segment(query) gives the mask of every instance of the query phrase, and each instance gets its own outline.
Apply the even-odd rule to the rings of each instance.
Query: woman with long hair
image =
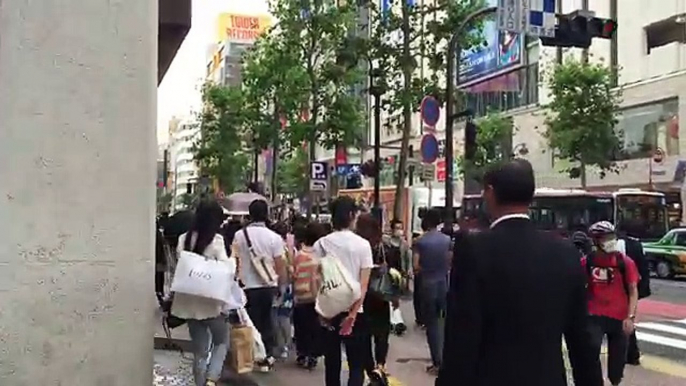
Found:
[[[389,349],[389,338],[391,330],[390,315],[390,305],[388,301],[373,294],[368,292],[364,302],[364,306],[365,314],[369,323],[371,335],[369,343],[369,360],[365,369],[370,379],[373,379],[374,370],[378,370],[385,374],[386,372],[386,361]],[[372,249],[374,264],[376,268],[388,264],[385,260],[385,251],[382,239],[383,234],[378,220],[372,214],[364,214],[359,216],[357,221],[356,230],[359,235],[369,241]]]
[[[196,386],[215,386],[219,380],[224,362],[228,349],[228,327],[225,316],[223,315],[224,303],[217,300],[178,293],[174,295],[171,313],[175,316],[186,320],[193,348],[194,362],[193,370]],[[178,251],[189,251],[203,256],[209,259],[215,259],[231,266],[231,272],[236,272],[236,262],[228,257],[223,237],[219,234],[220,228],[224,220],[223,210],[215,200],[201,202],[197,207],[190,230],[179,237]],[[235,275],[226,276],[226,280],[235,280]]]

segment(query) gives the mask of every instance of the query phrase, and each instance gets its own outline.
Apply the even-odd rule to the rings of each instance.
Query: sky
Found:
[[[158,105],[157,136],[159,144],[166,143],[168,136],[168,122],[174,116],[182,118],[192,116],[193,112],[197,110],[200,104],[200,89],[202,85],[205,73],[208,47],[214,43],[216,19],[220,13],[225,12],[240,14],[268,14],[267,0],[194,0],[192,12],[192,27],[181,46],[176,56],[158,89]]]

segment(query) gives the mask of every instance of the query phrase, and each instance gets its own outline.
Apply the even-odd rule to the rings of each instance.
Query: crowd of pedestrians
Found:
[[[606,338],[608,350],[607,377],[612,385],[620,385],[626,364],[639,365],[640,357],[633,328],[638,299],[650,296],[647,267],[640,242],[629,234],[618,235],[613,224],[604,220],[572,235],[570,241],[536,230],[527,214],[535,189],[534,173],[529,162],[517,160],[495,167],[484,176],[483,203],[491,219],[490,228],[477,233],[457,232],[450,236],[439,230],[443,214],[430,208],[422,217],[422,234],[411,241],[405,239],[402,221],[392,221],[390,234],[385,235],[377,217],[361,212],[353,199],[341,196],[332,201],[330,225],[298,217],[271,225],[268,202],[257,199],[250,204],[247,217],[227,218],[214,200],[199,204],[189,230],[174,241],[177,252],[187,251],[228,265],[228,278],[245,297],[244,308],[266,353],[256,364],[261,371],[271,371],[277,359],[294,360],[301,369],[312,370],[323,360],[326,386],[341,386],[342,347],[348,364],[348,386],[387,384],[387,362],[394,315],[412,277],[415,320],[425,331],[431,363],[426,370],[437,377],[436,385],[499,386],[517,378],[518,384],[551,386],[567,384],[563,350],[567,350],[576,386],[603,386],[600,358],[601,344]],[[197,386],[214,385],[219,378],[228,349],[228,333],[231,316],[241,305],[230,307],[224,302],[176,292],[169,302],[169,315],[186,321],[194,349],[194,373]],[[353,287],[361,289],[355,301],[338,314],[323,318],[317,304],[322,288],[328,286],[319,263],[330,256],[337,259]],[[164,297],[156,274],[156,290],[161,301]]]

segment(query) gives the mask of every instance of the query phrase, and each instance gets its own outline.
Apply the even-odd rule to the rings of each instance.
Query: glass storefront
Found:
[[[621,160],[647,158],[657,149],[662,150],[667,156],[680,155],[679,140],[679,124],[678,99],[669,99],[649,104],[623,109],[618,117],[619,121],[616,128],[622,137],[622,151],[617,158]]]

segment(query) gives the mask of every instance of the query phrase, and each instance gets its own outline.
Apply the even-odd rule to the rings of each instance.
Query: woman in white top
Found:
[[[225,305],[221,301],[179,293],[175,293],[171,313],[180,318],[186,319],[193,347],[194,361],[193,369],[196,386],[215,386],[219,379],[228,349],[228,326],[225,317],[222,313]],[[228,259],[223,238],[218,232],[223,221],[224,216],[220,205],[215,201],[201,202],[196,211],[190,231],[180,236],[177,250],[194,252],[203,256],[225,262],[230,265],[232,274],[225,279],[234,281],[236,268],[235,259]]]

